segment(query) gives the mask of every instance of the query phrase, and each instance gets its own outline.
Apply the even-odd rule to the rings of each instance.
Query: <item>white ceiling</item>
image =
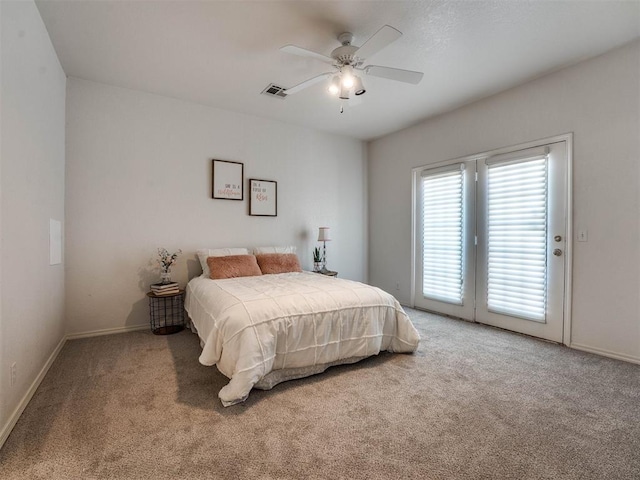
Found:
[[[137,89],[234,111],[256,115],[367,140],[395,131],[437,114],[519,84],[553,70],[602,53],[640,36],[640,1],[530,1],[512,0],[490,1],[274,1],[36,1],[66,75],[128,88]],[[367,90],[360,105],[348,108],[340,115],[338,99],[330,97],[321,83],[282,100],[259,94],[271,82],[288,88],[329,69],[323,63],[279,52],[279,47],[290,43],[327,55],[338,45],[337,35],[346,30],[355,33],[354,45],[360,45],[386,23],[405,33],[401,38],[369,59],[372,64],[422,71],[426,74],[418,86],[372,77],[363,77]]]

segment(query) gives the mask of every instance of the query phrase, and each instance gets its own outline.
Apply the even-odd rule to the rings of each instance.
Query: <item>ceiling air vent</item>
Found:
[[[287,94],[285,92],[285,88],[283,87],[278,86],[274,84],[269,84],[261,93],[266,95],[275,97],[283,99],[286,98]]]

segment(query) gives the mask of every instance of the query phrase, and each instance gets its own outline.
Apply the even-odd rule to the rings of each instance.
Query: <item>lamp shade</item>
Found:
[[[333,95],[338,95],[341,91],[339,75],[334,75],[334,76],[331,81],[328,88],[329,93]]]
[[[350,88],[348,88],[343,85],[340,90],[339,98],[345,100],[349,100],[350,96]]]
[[[354,92],[356,96],[358,96],[363,94],[367,91],[366,90],[360,77],[356,76],[355,75]]]
[[[319,227],[319,230],[318,241],[330,241],[329,228],[330,227]]]
[[[353,68],[349,65],[345,65],[340,69],[341,75],[341,82],[343,87],[347,89],[351,89],[354,85],[354,81],[355,81],[353,72]]]

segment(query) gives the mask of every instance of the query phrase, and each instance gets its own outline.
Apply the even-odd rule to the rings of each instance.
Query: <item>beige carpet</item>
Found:
[[[416,355],[383,354],[352,366],[336,367],[321,375],[279,385],[269,392],[253,391],[245,404],[224,409],[215,395],[227,380],[215,369],[198,365],[198,337],[188,332],[162,337],[144,331],[68,342],[0,452],[0,479],[202,479],[405,479],[640,479],[640,367],[580,352],[495,329],[408,310],[424,338]]]

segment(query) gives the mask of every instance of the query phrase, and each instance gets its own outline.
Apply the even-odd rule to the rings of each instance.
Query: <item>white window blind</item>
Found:
[[[422,172],[423,252],[423,297],[461,305],[463,300],[463,165],[457,165],[448,168]]]
[[[547,234],[547,156],[538,156],[533,158],[515,161],[496,163],[488,163],[488,253],[487,304],[489,310],[495,312],[541,322],[545,322],[546,306],[547,252],[546,242]]]

